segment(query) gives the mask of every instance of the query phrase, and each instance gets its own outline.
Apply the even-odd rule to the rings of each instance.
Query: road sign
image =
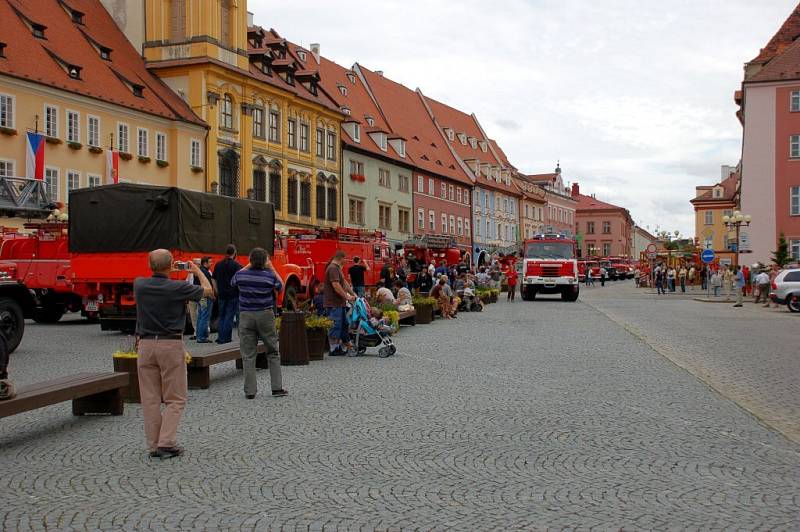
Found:
[[[651,243],[646,247],[646,251],[648,254],[654,254],[657,252],[657,248],[656,244],[652,243]]]
[[[703,262],[707,264],[713,262],[715,258],[715,253],[713,249],[705,249],[701,254],[701,258]]]
[[[657,258],[657,252],[655,251],[648,251],[647,254],[648,258],[652,260]]]

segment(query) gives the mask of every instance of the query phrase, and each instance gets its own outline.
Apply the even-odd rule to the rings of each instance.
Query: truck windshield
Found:
[[[557,242],[531,242],[526,244],[525,251],[525,258],[534,259],[574,259],[573,246],[571,243]]]

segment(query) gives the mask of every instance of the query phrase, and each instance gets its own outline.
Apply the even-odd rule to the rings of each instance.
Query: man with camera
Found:
[[[207,277],[194,262],[174,263],[171,253],[164,249],[157,249],[149,253],[149,265],[153,276],[137,278],[134,282],[134,293],[137,311],[136,333],[138,341],[138,375],[146,440],[151,457],[170,458],[182,454],[182,450],[177,445],[177,428],[187,400],[188,391],[185,349],[182,336],[186,321],[186,302],[212,297],[213,289]],[[201,282],[199,286],[168,278],[171,272],[178,269],[190,271]],[[166,406],[161,412],[162,399]]]

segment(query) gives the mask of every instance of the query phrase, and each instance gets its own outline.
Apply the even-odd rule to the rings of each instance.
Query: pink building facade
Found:
[[[632,247],[633,221],[627,209],[601,201],[592,196],[580,194],[579,183],[573,183],[571,193],[573,198],[577,200],[576,223],[576,230],[580,236],[582,257],[632,257]]]

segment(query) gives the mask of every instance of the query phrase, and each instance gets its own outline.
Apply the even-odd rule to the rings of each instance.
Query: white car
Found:
[[[783,270],[778,274],[772,284],[770,298],[777,304],[786,304],[788,309],[792,312],[800,312],[800,268],[793,268]]]

